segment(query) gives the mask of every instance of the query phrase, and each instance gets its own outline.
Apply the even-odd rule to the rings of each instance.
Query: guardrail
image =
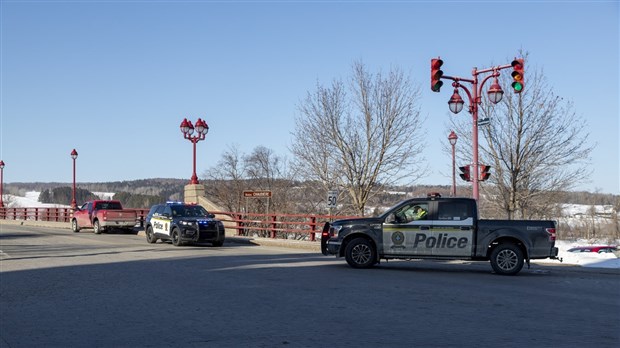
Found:
[[[0,219],[5,220],[27,220],[40,221],[63,222],[70,222],[73,215],[73,209],[69,208],[8,208],[4,207],[0,209]],[[142,223],[144,220],[149,209],[124,209],[138,212],[137,213],[137,223]]]
[[[223,221],[227,229],[235,229],[238,236],[254,236],[268,238],[274,238],[304,240],[316,241],[316,233],[320,233],[325,223],[326,222],[344,218],[349,218],[352,216],[340,216],[309,214],[265,214],[225,212],[211,211],[219,219]]]
[[[238,236],[247,236],[316,241],[316,233],[321,232],[325,222],[352,217],[346,216],[307,214],[264,214],[210,211],[223,221],[227,229],[233,229]],[[72,217],[72,208],[0,208],[0,219],[9,220],[32,220],[37,221],[70,222]],[[143,225],[145,219],[149,209],[126,209],[135,210],[138,214],[137,224]]]

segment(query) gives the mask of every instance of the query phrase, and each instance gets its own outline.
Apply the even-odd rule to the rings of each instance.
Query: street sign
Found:
[[[338,192],[337,190],[330,190],[328,191],[327,202],[327,207],[331,209],[334,208],[336,208],[337,204],[337,200]]]
[[[249,198],[268,198],[272,196],[272,191],[262,190],[260,191],[243,191],[243,193],[244,197]]]

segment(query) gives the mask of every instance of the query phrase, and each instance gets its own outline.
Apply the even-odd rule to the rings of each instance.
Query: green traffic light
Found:
[[[519,82],[514,82],[513,81],[512,86],[515,92],[521,92],[523,89],[523,84]]]

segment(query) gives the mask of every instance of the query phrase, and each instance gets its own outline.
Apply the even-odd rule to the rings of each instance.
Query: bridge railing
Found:
[[[70,208],[43,208],[39,207],[33,208],[8,208],[4,207],[0,209],[0,219],[5,220],[24,220],[41,221],[64,222],[70,222],[73,215],[73,210]],[[125,209],[128,210],[133,210],[137,212],[137,223],[143,222],[149,209]]]
[[[249,236],[269,238],[291,239],[316,241],[316,233],[321,233],[325,222],[343,218],[349,218],[352,216],[321,215],[317,214],[268,214],[225,212],[219,212],[212,212],[218,218],[224,222],[226,228],[235,230],[235,234],[239,236]]]
[[[316,233],[321,232],[325,222],[352,217],[348,216],[310,214],[268,214],[246,213],[211,211],[219,219],[223,221],[226,229],[233,230],[235,235],[242,236],[304,240],[316,241]],[[0,208],[0,219],[9,220],[30,220],[39,221],[70,222],[72,215],[72,208],[6,208]],[[143,226],[149,209],[132,209],[138,213],[137,225]]]

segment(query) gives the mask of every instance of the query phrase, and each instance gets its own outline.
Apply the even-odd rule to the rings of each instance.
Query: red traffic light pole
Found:
[[[440,69],[444,62],[439,58],[431,59],[431,90],[438,93],[443,84],[439,79],[448,79],[453,81],[454,92],[448,103],[451,112],[458,113],[462,110],[464,102],[458,92],[459,88],[463,89],[468,97],[469,105],[469,111],[472,116],[473,123],[472,134],[472,143],[473,161],[471,171],[472,172],[471,179],[473,186],[473,198],[479,200],[479,172],[478,133],[478,107],[482,102],[482,89],[484,85],[490,78],[494,78],[494,82],[490,87],[488,91],[489,100],[494,103],[500,102],[504,93],[496,78],[500,75],[499,71],[503,69],[510,68],[514,69],[512,76],[515,82],[511,85],[516,93],[520,93],[523,89],[523,59],[515,59],[511,64],[493,67],[480,70],[473,68],[472,73],[473,79],[469,79],[451,76],[444,76]],[[479,81],[479,75],[491,73],[480,82]],[[472,84],[471,90],[461,84],[465,82]]]

